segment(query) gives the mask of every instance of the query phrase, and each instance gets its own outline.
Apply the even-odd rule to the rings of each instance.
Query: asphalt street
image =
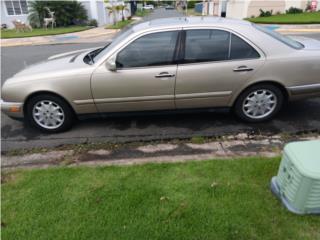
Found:
[[[188,138],[194,136],[218,136],[234,134],[246,132],[252,134],[292,134],[308,132],[320,132],[320,98],[316,98],[288,104],[274,120],[263,124],[245,124],[238,121],[232,114],[227,111],[218,111],[207,113],[169,114],[118,117],[116,118],[83,120],[78,122],[70,131],[63,133],[48,135],[40,133],[18,121],[12,120],[3,114],[1,116],[2,151],[22,148],[45,147],[51,147],[68,144],[107,141],[114,142],[137,141],[155,140],[179,138]],[[26,46],[1,48],[1,83],[26,66],[46,59],[52,55],[69,51],[104,45],[108,40],[107,38],[105,42],[97,43],[68,44],[60,45]],[[157,11],[148,18],[167,16],[161,12]],[[306,36],[320,40],[320,34],[306,34]],[[169,16],[173,16],[178,15],[177,11],[168,11]]]

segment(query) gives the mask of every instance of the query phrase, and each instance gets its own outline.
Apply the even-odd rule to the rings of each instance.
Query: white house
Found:
[[[254,16],[257,17],[260,13],[259,9],[268,10],[272,10],[274,14],[277,13],[283,13],[291,7],[296,7],[305,10],[306,6],[307,6],[308,2],[312,2],[317,5],[317,9],[320,10],[320,0],[260,0],[203,0],[203,6],[202,11],[203,15],[224,16],[232,18],[236,18],[241,19]]]
[[[8,28],[14,27],[12,21],[15,20],[19,20],[22,22],[28,23],[28,2],[30,1],[24,0],[4,0],[6,1],[1,0],[1,24],[6,24]],[[88,19],[96,19],[99,26],[111,23],[113,18],[106,9],[106,5],[103,0],[76,0],[81,2],[87,11]],[[129,11],[125,11],[125,17],[130,16],[130,8],[128,4]],[[115,1],[111,4],[123,4],[123,1]],[[117,13],[116,16],[117,20],[121,19],[121,13]]]

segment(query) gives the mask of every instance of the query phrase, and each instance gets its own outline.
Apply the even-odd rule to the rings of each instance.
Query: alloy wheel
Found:
[[[265,89],[259,89],[261,90],[256,90],[248,94],[246,98],[244,100],[242,105],[243,113],[248,117],[252,119],[259,119],[264,118],[268,116],[273,113],[277,106],[277,98],[276,94],[269,90]]]
[[[65,119],[65,114],[61,106],[55,102],[54,101],[46,100],[41,100],[34,105],[32,113],[33,118],[36,123],[40,126],[46,129],[56,129],[58,128],[64,123]]]

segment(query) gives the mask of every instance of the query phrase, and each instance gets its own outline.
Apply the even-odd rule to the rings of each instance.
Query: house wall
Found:
[[[9,15],[8,16],[7,11],[4,1],[0,1],[1,5],[1,24],[6,24],[8,28],[14,28],[12,21],[16,20],[20,20],[22,22],[28,23],[28,15],[25,14],[21,15]]]
[[[258,17],[260,14],[260,9],[267,10],[273,10],[273,14],[276,14],[278,12],[283,13],[291,7],[296,7],[305,10],[308,2],[308,0],[228,0],[227,3],[227,17],[241,19],[253,16]],[[318,9],[320,9],[320,0],[318,0]],[[221,0],[220,4],[225,0]]]
[[[268,11],[272,10],[274,15],[275,14],[279,12],[279,13],[283,13],[285,11],[286,7],[286,1],[284,0],[271,1],[267,1],[255,0],[256,1],[251,1],[248,7],[248,9],[246,17],[250,17],[254,16],[256,17],[260,15],[260,9],[265,10],[263,11]]]
[[[106,13],[105,6],[104,2],[97,2],[97,15],[98,19],[97,17],[98,24],[99,26],[104,25],[109,23],[109,20]]]
[[[233,18],[242,19],[246,17],[247,16],[248,6],[250,2],[249,0],[231,0],[227,2],[226,13],[226,17]]]
[[[304,11],[305,9],[308,1],[303,1],[287,0],[286,3],[286,4],[285,8],[288,9],[291,7],[302,8]]]
[[[86,0],[87,1],[79,0],[79,2],[81,2],[84,7],[87,11],[88,19],[92,19],[93,18],[92,15],[91,10],[92,12],[91,7],[90,1]]]
[[[97,20],[98,24],[98,26],[101,26],[109,23],[110,22],[107,15],[106,17],[106,14],[105,5],[103,0],[79,0],[77,1],[81,2],[86,9],[88,14],[88,20],[93,19]]]

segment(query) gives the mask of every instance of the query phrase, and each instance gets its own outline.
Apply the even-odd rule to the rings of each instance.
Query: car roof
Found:
[[[164,27],[166,28],[171,27],[179,27],[198,26],[200,27],[205,25],[209,25],[213,26],[215,25],[219,26],[224,25],[229,25],[227,26],[235,25],[250,26],[251,24],[250,22],[236,19],[217,17],[199,16],[201,17],[183,17],[165,18],[161,18],[139,23],[133,26],[133,31],[136,32],[141,31],[152,28],[158,29]]]

